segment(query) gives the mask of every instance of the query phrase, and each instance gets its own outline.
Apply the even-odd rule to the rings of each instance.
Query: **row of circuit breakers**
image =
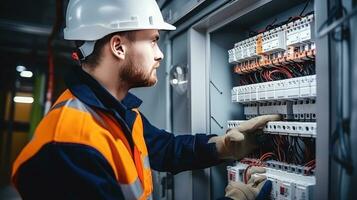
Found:
[[[268,134],[287,135],[295,137],[316,137],[316,75],[311,75],[293,78],[238,86],[232,89],[232,102],[241,103],[244,107],[244,114],[247,119],[266,114],[282,114],[284,121],[269,122],[263,129],[264,133]],[[312,14],[268,31],[264,32],[235,44],[233,49],[228,50],[229,63],[234,64],[236,68],[235,72],[239,74],[249,73],[275,64],[273,62],[282,63],[287,62],[291,60],[304,62],[305,58],[309,59],[315,55],[315,45],[313,41],[314,16]],[[264,166],[267,170],[265,174],[273,184],[271,195],[271,199],[290,199],[299,200],[312,199],[312,192],[316,181],[314,174],[306,174],[306,167],[271,160],[266,162]],[[233,181],[243,181],[243,174],[248,165],[238,161],[235,166],[228,166],[228,180]],[[229,120],[228,128],[238,127],[245,120]],[[296,49],[300,49],[297,54]]]
[[[306,167],[290,165],[273,161],[267,161],[266,169],[266,173],[260,175],[266,176],[268,180],[272,181],[272,191],[270,197],[271,199],[284,200],[301,200],[312,199],[314,185],[316,184],[316,180],[314,176],[307,176],[303,173],[307,170]],[[238,181],[243,182],[243,178],[245,170],[249,165],[242,163],[238,163],[234,166],[228,166],[227,168],[229,181]]]
[[[267,82],[247,85],[234,87],[232,90],[232,102],[237,102],[245,105],[244,112],[248,119],[263,114],[272,114],[274,113],[283,115],[285,119],[289,120],[292,119],[310,121],[316,120],[315,100],[316,96],[316,75],[310,75],[312,76],[307,76],[276,81]]]
[[[259,34],[255,36],[242,41],[235,44],[233,49],[228,50],[229,63],[240,63],[244,61],[249,60],[256,58],[260,58],[264,54],[268,54],[272,55],[276,52],[287,51],[289,46],[302,46],[303,43],[305,48],[315,48],[314,43],[309,43],[313,38],[313,15],[309,15],[301,19],[263,33]]]

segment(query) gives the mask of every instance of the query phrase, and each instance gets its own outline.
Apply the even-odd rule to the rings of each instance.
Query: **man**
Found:
[[[255,148],[255,136],[253,132],[262,127],[270,120],[278,120],[279,116],[264,116],[251,120],[237,129],[233,129],[223,136],[206,135],[202,134],[177,136],[154,127],[138,109],[141,100],[128,92],[131,88],[152,86],[157,82],[156,71],[163,56],[157,44],[159,37],[158,30],[174,30],[175,27],[164,22],[155,0],[74,0],[69,2],[64,33],[65,40],[75,40],[78,45],[78,52],[82,67],[74,68],[66,81],[68,88],[59,98],[39,125],[33,139],[24,149],[15,162],[13,170],[13,182],[24,199],[150,199],[153,191],[151,169],[176,173],[186,170],[199,169],[219,164],[224,159],[239,159]],[[241,198],[254,199],[259,193],[264,184],[264,178],[251,178],[249,185],[232,183],[228,186],[226,196],[235,199]],[[262,168],[253,168],[249,173],[259,172]]]

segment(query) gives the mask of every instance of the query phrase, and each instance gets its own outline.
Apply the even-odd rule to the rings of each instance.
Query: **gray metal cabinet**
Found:
[[[235,42],[247,37],[248,30],[251,28],[257,29],[265,26],[276,18],[280,20],[288,17],[290,12],[296,13],[300,11],[304,5],[304,1],[276,1],[264,0],[240,1],[238,0],[224,3],[204,16],[189,25],[183,22],[184,27],[178,26],[178,30],[188,32],[188,44],[187,49],[188,55],[189,77],[189,95],[190,107],[189,112],[191,113],[190,124],[191,131],[198,130],[204,130],[208,133],[219,134],[224,134],[226,129],[228,120],[243,118],[243,110],[241,106],[231,103],[231,90],[233,86],[237,85],[237,78],[232,71],[232,66],[228,63],[227,52]],[[213,167],[205,173],[200,173],[207,176],[208,183],[197,180],[204,180],[204,178],[195,176],[193,174],[190,187],[194,188],[191,196],[192,199],[215,199],[223,196],[225,187],[227,183],[227,173],[224,165]],[[195,121],[197,113],[204,116],[204,121]],[[326,119],[321,119],[321,124],[326,123]],[[207,190],[202,192],[205,188],[209,189],[209,196]],[[172,49],[178,48],[173,44]],[[310,4],[309,9],[313,9]],[[201,190],[194,189],[199,187]],[[175,103],[171,106],[175,107]]]

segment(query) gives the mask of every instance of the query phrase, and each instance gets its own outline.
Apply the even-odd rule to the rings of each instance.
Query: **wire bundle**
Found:
[[[241,85],[245,85],[259,83],[279,80],[283,80],[285,79],[298,77],[311,75],[316,74],[315,67],[315,61],[307,61],[303,63],[294,62],[283,66],[275,66],[257,71],[247,74],[241,75],[239,76],[240,84]]]

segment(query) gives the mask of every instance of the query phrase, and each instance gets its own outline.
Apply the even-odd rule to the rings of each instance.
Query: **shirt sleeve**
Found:
[[[176,136],[173,134],[157,128],[148,121],[143,114],[141,114],[144,128],[144,135],[148,150],[151,168],[158,171],[163,171],[170,172],[175,174],[184,171],[188,170],[201,169],[220,164],[223,161],[219,159],[216,148],[214,143],[208,143],[208,140],[215,135],[198,134],[192,135],[182,135]]]
[[[115,178],[113,170],[103,156],[96,150],[88,146],[78,144],[58,143],[49,143],[42,147],[40,151],[22,165],[17,172],[14,179],[15,185],[23,199],[76,199],[80,200],[95,199],[102,199],[106,200],[113,199],[124,199],[121,189]]]

